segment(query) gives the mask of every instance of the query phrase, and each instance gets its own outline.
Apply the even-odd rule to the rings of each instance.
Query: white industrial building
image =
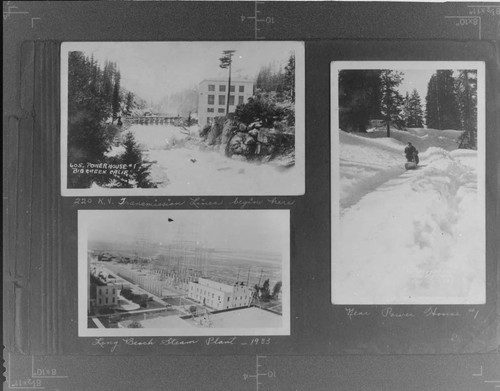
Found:
[[[190,282],[189,285],[188,297],[206,306],[219,310],[235,308],[249,306],[251,302],[254,290],[242,283],[235,283],[233,286],[203,278],[199,278],[197,282]]]
[[[226,100],[228,95],[227,90],[228,84],[228,80],[214,79],[206,79],[201,82],[199,86],[198,113],[198,122],[201,127],[212,123],[215,117],[226,116],[227,101]],[[229,100],[229,113],[235,112],[237,105],[245,103],[253,94],[253,81],[236,79],[231,81]]]

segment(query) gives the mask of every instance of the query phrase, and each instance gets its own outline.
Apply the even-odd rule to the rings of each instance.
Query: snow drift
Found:
[[[232,158],[226,156],[221,152],[204,146],[198,136],[199,129],[197,125],[187,128],[176,127],[171,125],[132,125],[129,130],[134,134],[135,138],[140,145],[146,159],[155,163],[151,166],[151,175],[152,181],[159,183],[158,188],[164,188],[169,195],[282,195],[299,194],[303,193],[304,183],[299,167],[290,167],[285,169],[276,166],[271,163],[263,164],[248,162],[236,156]],[[110,151],[111,156],[116,152]]]

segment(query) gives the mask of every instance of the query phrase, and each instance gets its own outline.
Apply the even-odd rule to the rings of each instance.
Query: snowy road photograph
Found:
[[[299,195],[305,192],[304,46],[302,42],[64,42],[61,49],[61,175],[62,194],[68,196],[103,195]]]
[[[433,304],[483,304],[486,299],[485,224],[485,173],[484,64],[479,62],[333,62],[331,69],[332,93],[332,147],[331,151],[332,173],[332,303],[344,305]]]

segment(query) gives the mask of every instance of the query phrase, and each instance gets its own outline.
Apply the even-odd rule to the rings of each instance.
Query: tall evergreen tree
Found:
[[[380,104],[381,99],[380,80],[380,70],[341,70],[339,73],[339,125],[341,130],[348,131],[356,131],[365,132],[369,123],[369,119],[381,119]]]
[[[134,103],[134,95],[131,91],[127,92],[125,102],[125,109],[124,113],[126,116],[130,116],[132,114],[132,110],[133,110],[135,106]]]
[[[119,187],[128,188],[155,188],[157,187],[155,183],[151,181],[150,174],[150,169],[153,163],[145,160],[132,132],[128,131],[125,135],[125,139],[122,145],[125,147],[125,151],[117,158],[116,163],[125,164],[128,166],[128,174],[120,175],[118,177]]]
[[[285,67],[284,86],[285,94],[290,97],[291,102],[295,102],[295,55],[291,54],[289,58],[287,66]]]
[[[460,116],[456,96],[455,83],[452,70],[438,70],[431,78],[428,84],[428,89],[426,99],[426,123],[428,128],[443,129],[461,129]]]
[[[460,113],[462,128],[464,131],[459,140],[459,148],[476,149],[477,147],[477,70],[460,70],[456,79],[456,85],[457,99]]]
[[[112,99],[111,103],[112,109],[112,122],[113,122],[117,119],[120,108],[121,99],[120,98],[120,79],[121,77],[120,72],[116,72],[114,76],[114,82]]]
[[[111,141],[109,136],[105,131],[104,121],[107,115],[105,111],[103,100],[99,97],[102,82],[98,66],[94,59],[88,58],[81,52],[70,52],[68,58],[68,164],[74,164],[91,162],[97,163],[105,161],[105,153],[109,150]],[[102,181],[101,177],[93,177],[89,175],[73,175],[72,170],[68,170],[68,187],[73,188],[89,187],[93,181],[98,182]]]
[[[112,115],[112,109],[111,105],[113,94],[113,90],[114,64],[111,62],[106,60],[104,65],[103,76],[102,99],[105,103],[105,112],[108,118]]]
[[[380,76],[380,85],[382,97],[381,102],[381,113],[384,120],[385,120],[387,132],[387,137],[390,137],[390,127],[392,121],[398,123],[401,121],[400,112],[401,114],[404,99],[400,94],[397,89],[403,79],[403,73],[395,70],[382,70]]]
[[[421,103],[420,97],[417,90],[413,88],[411,95],[407,93],[405,101],[405,121],[406,127],[416,128],[420,128],[424,126],[423,121],[423,111]]]

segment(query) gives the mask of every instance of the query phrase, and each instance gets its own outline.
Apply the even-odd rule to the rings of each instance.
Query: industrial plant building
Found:
[[[226,115],[228,91],[227,93],[228,84],[228,80],[222,80],[215,79],[211,80],[203,80],[199,86],[198,117],[199,125],[202,127],[213,122],[214,118]],[[248,80],[231,80],[229,99],[229,108],[228,113],[233,113],[238,105],[246,103],[248,99],[253,95],[253,82]]]
[[[220,310],[250,306],[254,290],[241,282],[230,285],[199,277],[198,282],[190,282],[189,285],[188,297],[206,306],[219,310]]]

